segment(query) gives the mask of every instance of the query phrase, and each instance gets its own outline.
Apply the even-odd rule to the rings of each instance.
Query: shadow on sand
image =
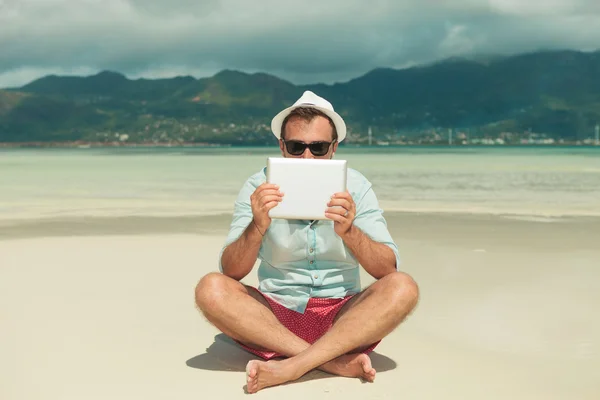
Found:
[[[205,370],[219,371],[244,372],[247,364],[250,360],[260,359],[253,354],[246,351],[230,338],[223,334],[217,334],[214,339],[214,343],[206,349],[206,353],[198,355],[186,361],[188,367]],[[373,352],[369,355],[372,361],[372,364],[378,373],[395,369],[397,365],[395,361],[377,352]],[[314,370],[304,376],[296,382],[327,378],[334,376],[321,371]]]

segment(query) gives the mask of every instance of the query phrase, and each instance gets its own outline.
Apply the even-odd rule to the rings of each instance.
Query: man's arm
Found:
[[[255,188],[249,184],[245,185],[238,195],[233,220],[227,240],[228,244],[222,252],[220,262],[220,269],[223,274],[239,281],[250,273],[258,257],[262,241],[271,223],[271,219],[268,214],[269,210],[281,202],[283,194],[279,191],[278,185],[263,183]]]
[[[223,274],[239,281],[250,273],[257,259],[263,237],[252,220],[240,237],[234,242],[227,246],[223,252],[221,262]]]
[[[371,239],[353,224],[346,234],[342,238],[345,244],[350,250],[367,272],[377,280],[397,270],[396,257],[391,248],[382,243],[376,242]]]
[[[397,270],[400,262],[397,248],[388,230],[376,197],[370,186],[359,199],[359,204],[355,203],[349,192],[336,193],[328,204],[326,216],[334,221],[334,229],[354,256],[368,273],[375,278],[379,279]]]

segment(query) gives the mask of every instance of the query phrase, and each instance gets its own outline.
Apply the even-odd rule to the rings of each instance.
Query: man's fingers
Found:
[[[266,195],[271,195],[280,193],[278,190],[274,189],[265,189],[267,190],[259,191],[255,192],[254,197],[254,198],[258,200]]]
[[[262,188],[270,188],[268,187],[274,188],[278,188],[279,186],[279,185],[266,182],[263,183],[257,187],[257,189]]]
[[[340,206],[346,209],[346,210],[350,210],[353,208],[352,207],[351,203],[347,200],[346,199],[334,198],[329,201],[327,205],[330,206]]]
[[[333,194],[332,198],[340,198],[349,200],[352,198],[349,192],[347,191],[345,192],[338,192]]]
[[[265,204],[264,206],[264,210],[267,211],[268,211],[273,208],[279,204],[279,201],[272,201],[270,202]]]
[[[258,204],[260,208],[264,207],[268,204],[272,202],[278,203],[282,201],[282,196],[276,195],[271,195],[269,196],[264,196],[264,197],[260,199]]]
[[[262,192],[266,190],[277,190],[279,189],[279,185],[273,184],[264,183],[257,187],[257,188],[254,193],[258,193]]]
[[[346,209],[339,207],[330,207],[326,209],[326,213],[336,214],[342,216],[347,216],[347,213],[349,213]]]
[[[327,212],[325,212],[326,219],[327,218],[328,218],[336,222],[340,222],[341,223],[345,221],[346,219],[344,216],[337,213]]]
[[[262,200],[262,199],[267,197],[268,196],[278,196],[280,197],[284,194],[278,190],[270,189],[267,190],[265,190],[258,194],[257,199],[260,203]]]
[[[251,197],[258,198],[266,191],[277,191],[279,190],[279,186],[274,184],[271,184],[263,183],[255,189],[255,190]]]

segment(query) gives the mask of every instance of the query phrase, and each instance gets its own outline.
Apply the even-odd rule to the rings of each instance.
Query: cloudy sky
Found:
[[[376,67],[401,68],[454,56],[471,55],[512,54],[541,49],[570,49],[588,51],[600,48],[600,0],[310,0],[296,1],[274,0],[0,0],[0,87],[19,86],[46,74],[87,75],[103,70],[119,71],[130,77],[170,77],[178,75],[209,76],[225,68],[251,72],[267,72],[296,83],[343,82],[363,74]]]

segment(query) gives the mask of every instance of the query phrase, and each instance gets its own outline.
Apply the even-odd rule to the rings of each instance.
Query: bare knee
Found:
[[[417,284],[411,276],[402,272],[396,272],[384,277],[387,281],[387,287],[391,295],[391,301],[404,307],[408,306],[411,310],[417,305],[419,298],[419,289]]]
[[[226,295],[235,289],[235,281],[232,279],[220,273],[209,273],[200,280],[195,289],[195,300],[196,304],[203,313],[206,313],[214,310],[223,305]]]

